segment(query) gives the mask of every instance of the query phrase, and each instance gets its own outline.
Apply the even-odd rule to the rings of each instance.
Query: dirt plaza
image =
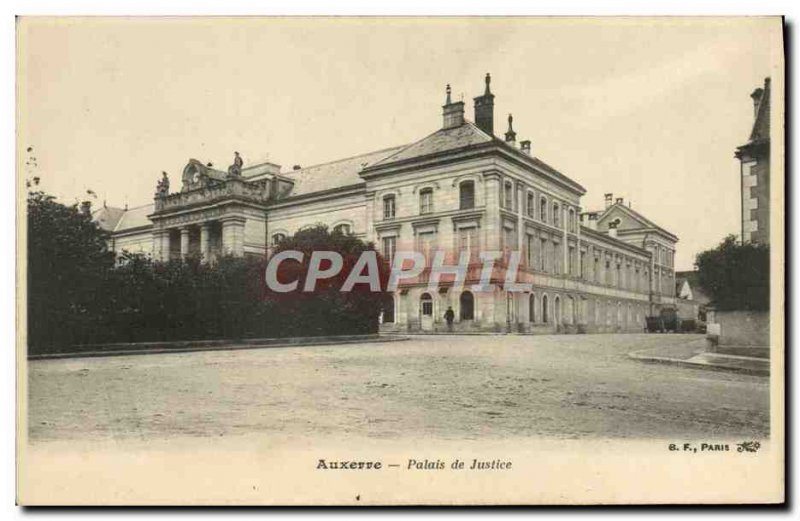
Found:
[[[31,442],[138,440],[215,437],[254,434],[296,437],[337,436],[392,439],[412,436],[448,440],[501,439],[505,437],[534,437],[564,439],[605,438],[714,439],[759,439],[769,435],[769,378],[645,363],[627,357],[632,350],[703,343],[701,335],[624,335],[488,336],[416,336],[403,342],[164,354],[37,361],[29,362],[29,435]]]

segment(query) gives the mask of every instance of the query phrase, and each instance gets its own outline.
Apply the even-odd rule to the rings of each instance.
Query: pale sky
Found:
[[[750,93],[768,76],[778,75],[780,19],[724,19],[377,19],[310,18],[96,19],[25,19],[19,23],[19,155],[24,165],[27,146],[33,146],[44,188],[67,203],[84,198],[87,188],[98,193],[96,204],[139,206],[150,202],[161,171],[167,170],[176,188],[189,157],[226,169],[238,149],[247,165],[267,159],[289,170],[293,164],[310,165],[415,141],[440,128],[445,85],[451,83],[456,100],[463,94],[468,118],[473,119],[472,98],[482,93],[484,73],[491,72],[495,103],[495,134],[503,136],[507,114],[512,112],[518,140],[531,139],[534,154],[587,188],[583,209],[600,209],[606,191],[632,201],[633,208],[678,236],[676,269],[691,269],[696,253],[716,245],[727,234],[740,232],[740,170],[733,151],[747,140],[754,116]]]

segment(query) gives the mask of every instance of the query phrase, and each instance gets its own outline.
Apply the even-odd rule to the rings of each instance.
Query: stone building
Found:
[[[580,207],[585,188],[535,156],[530,140],[517,141],[510,114],[503,140],[495,135],[494,98],[488,73],[483,94],[474,99],[474,122],[465,119],[464,101],[453,102],[448,85],[441,128],[415,142],[314,166],[284,170],[269,162],[249,167],[236,162],[226,173],[191,159],[183,170],[181,190],[173,193],[161,183],[153,204],[126,210],[104,208],[94,216],[110,233],[113,249],[148,253],[161,260],[196,254],[211,261],[223,251],[237,255],[269,255],[273,245],[297,231],[320,223],[370,242],[390,261],[399,250],[421,251],[430,267],[436,251],[445,251],[448,264],[456,264],[462,252],[469,252],[470,263],[465,288],[458,292],[444,276],[432,292],[428,287],[431,271],[428,266],[417,278],[403,281],[381,315],[383,330],[444,330],[444,312],[450,305],[455,313],[455,328],[460,331],[577,332],[643,331],[646,316],[675,305],[674,257],[676,237],[608,193],[604,210],[586,212]],[[497,264],[487,287],[472,291],[481,271],[480,252],[496,252]],[[516,281],[532,285],[529,291],[514,291],[506,277],[513,252],[521,259]]]
[[[769,245],[770,219],[770,78],[765,78],[764,87],[755,89],[751,95],[754,106],[754,123],[747,143],[737,148],[735,155],[740,161],[741,195],[741,238],[743,242],[756,242]]]

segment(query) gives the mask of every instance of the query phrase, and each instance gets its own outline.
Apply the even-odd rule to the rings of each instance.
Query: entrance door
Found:
[[[423,331],[433,331],[433,321],[434,317],[433,312],[433,301],[431,295],[428,293],[424,293],[420,299],[420,324]]]

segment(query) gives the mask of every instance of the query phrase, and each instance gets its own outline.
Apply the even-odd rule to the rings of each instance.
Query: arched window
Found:
[[[275,246],[279,245],[282,241],[286,239],[286,235],[282,233],[277,233],[272,236],[272,245]]]
[[[540,209],[540,221],[544,222],[548,222],[547,215],[547,201],[545,197],[541,197],[539,209]]]
[[[349,235],[351,232],[351,228],[349,224],[346,224],[342,223],[344,224],[339,224],[334,227],[333,229],[334,233],[340,233],[345,235]]]
[[[396,203],[394,195],[388,195],[383,198],[383,215],[384,219],[393,219],[395,216]]]
[[[428,293],[423,293],[420,299],[421,307],[421,311],[422,315],[427,316],[433,316],[433,303],[431,295]]]
[[[560,226],[560,217],[559,206],[558,204],[554,202],[553,205],[553,225],[557,227]]]
[[[460,209],[469,209],[474,208],[475,204],[475,186],[474,181],[465,181],[459,184]]]
[[[433,188],[425,188],[420,191],[420,214],[428,214],[433,212]]]
[[[535,215],[535,197],[532,192],[528,192],[527,197],[527,202],[526,213],[528,217],[533,218]]]
[[[382,307],[382,323],[395,323],[395,310],[394,295],[390,294],[383,300]]]
[[[460,320],[474,320],[474,297],[472,293],[468,291],[463,291],[460,296]]]
[[[542,322],[546,324],[549,320],[549,316],[548,299],[547,295],[543,295],[542,298],[541,312],[542,318]]]
[[[556,325],[560,324],[562,319],[561,306],[561,300],[557,295],[554,300],[554,315],[555,323]]]
[[[536,322],[536,298],[534,293],[531,293],[529,300],[529,322]]]

